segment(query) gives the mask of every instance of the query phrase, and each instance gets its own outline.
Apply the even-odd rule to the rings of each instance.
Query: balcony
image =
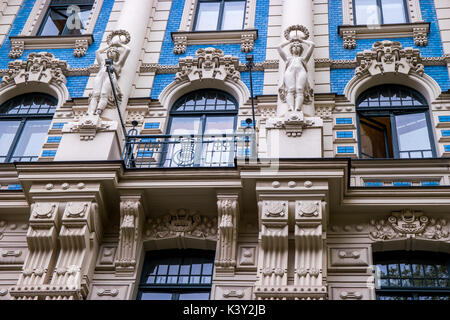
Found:
[[[237,160],[241,160],[252,158],[256,153],[256,148],[254,134],[244,133],[241,134],[235,133],[233,134],[215,134],[193,135],[127,135],[126,141],[122,158],[127,168],[136,168],[140,169],[151,168],[193,168],[197,167],[202,168],[210,167],[214,168],[223,167],[234,167]]]

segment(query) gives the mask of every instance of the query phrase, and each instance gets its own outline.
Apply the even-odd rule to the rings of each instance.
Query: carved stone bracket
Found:
[[[140,198],[133,198],[123,197],[120,206],[120,231],[118,251],[115,262],[116,272],[134,273],[136,265],[138,245],[142,235],[143,213]]]
[[[237,224],[239,220],[239,212],[238,195],[218,195],[218,200],[217,202],[219,219],[218,220],[218,238],[216,259],[215,261],[216,271],[220,272],[225,271],[233,271],[236,266],[236,252],[238,227]]]
[[[174,54],[183,54],[186,52],[187,48],[187,37],[185,36],[174,36],[173,39],[174,44],[174,48],[173,50]]]
[[[81,57],[85,56],[86,53],[89,46],[89,41],[87,40],[81,39],[83,40],[76,40],[75,43],[74,56],[77,57]]]
[[[429,29],[425,27],[414,27],[413,30],[414,41],[416,46],[427,46],[428,44],[428,35]]]
[[[356,31],[352,30],[346,30],[342,33],[344,44],[344,48],[347,49],[352,49],[356,48]]]
[[[65,125],[62,131],[64,133],[80,133],[80,140],[85,141],[90,141],[94,139],[97,133],[97,132],[116,131],[118,127],[117,121],[106,121],[102,119],[99,115],[85,115],[77,121],[71,122]]]
[[[258,267],[259,279],[258,286],[280,286],[287,285],[288,251],[288,201],[268,200],[264,200],[259,203],[260,211],[260,219],[262,227],[260,232],[261,246],[261,253],[263,256]]]
[[[254,47],[255,38],[255,34],[251,34],[242,34],[241,37],[241,51],[247,53],[253,51]]]
[[[397,212],[393,212],[391,216],[386,219],[377,220],[372,220],[370,223],[372,229],[370,233],[371,238],[376,241],[383,240],[389,240],[405,238],[420,238],[432,240],[443,240],[448,239],[450,235],[446,219],[441,219],[431,218],[423,214],[422,212],[407,209]]]
[[[10,58],[13,59],[17,59],[21,57],[24,51],[24,48],[25,44],[23,40],[11,40],[11,49],[9,55]]]
[[[287,137],[301,137],[305,128],[310,127],[314,125],[314,120],[311,118],[304,118],[302,112],[290,112],[283,118],[272,118],[267,121],[266,129],[285,129]]]

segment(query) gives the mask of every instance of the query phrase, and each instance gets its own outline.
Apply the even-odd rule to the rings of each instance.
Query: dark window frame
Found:
[[[385,24],[384,21],[382,2],[381,0],[376,0],[376,3],[379,14],[380,24],[383,25]],[[408,24],[410,23],[410,19],[407,7],[408,8],[406,0],[400,0],[403,1],[405,22],[403,23],[393,23],[396,24]],[[354,25],[358,25],[357,17],[356,12],[356,2],[359,0],[353,0],[353,16],[355,21]]]
[[[67,11],[68,7],[73,5],[81,7],[90,7],[91,11],[93,8],[94,0],[81,0],[75,1],[53,0],[49,5],[47,9],[46,13],[42,21],[36,34],[38,36],[44,37],[48,37],[50,35],[42,35],[43,30],[46,24],[50,14],[52,10],[62,10]],[[69,36],[80,36],[78,35],[64,34],[64,30],[66,30],[66,25],[65,25],[62,33],[58,35],[51,35],[56,37]],[[82,30],[80,30],[80,33],[83,35]],[[67,19],[66,22],[67,25]]]
[[[31,120],[52,120],[54,115],[54,111],[57,105],[57,99],[50,95],[42,93],[30,93],[17,96],[8,100],[0,106],[0,122],[7,121],[20,121],[19,127],[17,129],[14,137],[9,148],[8,153],[4,156],[0,156],[4,159],[3,163],[10,163],[13,159],[20,158],[19,161],[24,161],[26,158],[29,161],[36,161],[32,159],[35,158],[37,159],[40,156],[32,157],[27,156],[21,157],[13,156],[18,146],[18,142],[22,136],[26,123]],[[41,98],[46,99],[54,104],[54,108],[48,108],[48,113],[23,113],[13,114],[3,113],[3,109],[14,103],[15,100],[23,102],[26,98],[31,96],[35,97],[40,96]],[[49,112],[53,109],[53,112]]]
[[[212,283],[212,279],[214,271],[214,267],[215,251],[211,250],[185,249],[168,249],[170,250],[148,251],[145,256],[145,259],[140,278],[137,299],[140,300],[143,294],[152,292],[157,293],[167,293],[172,294],[172,300],[179,300],[180,294],[187,293],[204,293],[208,292],[211,293]],[[155,260],[159,260],[167,262],[174,262],[181,266],[186,260],[188,260],[192,258],[197,258],[207,260],[212,264],[211,283],[207,284],[155,284],[147,284],[146,281],[150,268]],[[180,276],[180,270],[178,270],[177,276]],[[191,272],[186,276],[191,276]],[[202,274],[198,275],[201,277]]]
[[[424,113],[428,130],[428,135],[430,143],[432,156],[431,158],[436,158],[437,152],[433,133],[429,107],[425,98],[417,91],[409,87],[393,84],[386,84],[373,87],[363,92],[356,101],[356,114],[359,158],[363,159],[363,155],[361,144],[361,130],[360,126],[361,118],[380,117],[389,117],[390,121],[392,136],[392,142],[393,154],[386,153],[389,157],[386,159],[413,159],[411,158],[401,158],[399,148],[395,116],[402,115],[420,113]],[[414,97],[421,101],[422,105],[420,106],[391,106],[361,107],[360,105],[364,99],[372,93],[377,91],[380,92],[386,88],[392,91],[392,88],[399,90],[405,90],[409,91],[411,97]],[[371,158],[370,156],[366,155],[370,159],[380,159],[378,158]],[[385,149],[389,149],[387,143]],[[378,95],[378,101],[381,103]],[[375,121],[373,118],[371,121]]]
[[[382,296],[399,297],[408,297],[414,300],[418,300],[419,296],[444,296],[450,299],[450,254],[434,252],[418,251],[392,251],[388,252],[374,252],[374,265],[401,264],[418,264],[422,266],[427,265],[435,265],[439,264],[447,266],[447,287],[417,286],[404,287],[400,286],[382,286],[376,290],[377,300]],[[387,277],[383,279],[400,279],[401,282],[404,279],[415,279],[414,275],[412,277],[402,277],[401,272],[400,272],[398,277]],[[425,273],[425,278],[420,277],[417,279],[425,280],[429,279]],[[444,278],[428,277],[432,280],[442,279]]]
[[[192,31],[197,32],[208,32],[229,31],[235,31],[239,30],[240,31],[244,29],[245,23],[245,8],[247,4],[247,0],[198,0],[196,5],[196,9]],[[244,14],[242,23],[242,27],[241,29],[231,30],[222,30],[223,17],[225,5],[225,2],[243,2],[241,1],[245,1],[244,10]],[[215,30],[197,30],[197,28],[198,16],[200,7],[200,3],[205,3],[207,2],[213,2],[220,3],[219,13],[217,25]]]
[[[200,124],[202,132],[201,135],[203,135],[205,131],[206,127],[206,121],[208,117],[213,117],[234,116],[234,125],[233,132],[236,132],[239,108],[239,105],[236,99],[230,94],[224,91],[216,89],[210,88],[212,89],[202,89],[194,91],[184,95],[175,102],[171,110],[168,124],[166,132],[169,136],[171,130],[173,119],[179,116],[182,117],[187,117],[198,118],[200,115]],[[207,94],[215,91],[216,95],[216,103],[217,101],[217,94],[221,94],[225,95],[225,97],[233,102],[235,106],[235,110],[203,110],[181,111],[175,110],[178,108],[188,99],[190,95]]]

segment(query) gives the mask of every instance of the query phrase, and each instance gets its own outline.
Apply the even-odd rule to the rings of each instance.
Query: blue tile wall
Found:
[[[438,181],[422,181],[421,184],[423,186],[439,186],[440,184],[440,182]]]
[[[345,49],[343,46],[343,40],[338,33],[338,26],[343,24],[342,13],[342,1],[337,0],[335,1],[329,1],[329,28],[330,50],[330,58],[337,60],[346,59],[352,60],[356,57],[356,53],[365,50],[371,49],[374,42],[385,40],[383,39],[359,39],[355,49]],[[430,22],[430,32],[428,35],[428,45],[424,47],[415,46],[413,37],[387,39],[391,41],[397,41],[401,43],[403,47],[411,47],[419,49],[423,57],[439,57],[443,55],[442,43],[437,18],[433,0],[420,0],[423,21]],[[342,94],[347,83],[354,76],[354,69],[331,69],[331,92]],[[424,71],[436,80],[444,92],[450,89],[450,83],[448,71],[445,66],[427,66]]]
[[[11,191],[18,191],[22,190],[22,186],[19,184],[16,184],[12,185],[8,185],[8,190]]]
[[[94,40],[93,44],[89,47],[85,56],[80,58],[77,58],[73,56],[74,49],[59,49],[45,50],[47,52],[54,54],[56,58],[67,61],[71,68],[81,68],[91,66],[95,61],[95,51],[98,49],[107,25],[114,2],[114,0],[104,0],[93,34]],[[11,46],[9,39],[10,36],[18,36],[21,32],[35,3],[35,0],[24,0],[24,1],[12,26],[8,34],[8,36],[0,48],[0,69],[5,69],[8,67],[8,63],[14,59],[9,59],[9,54]],[[88,80],[88,76],[75,76],[69,77],[67,85],[72,98],[77,97],[82,97],[84,91]],[[44,50],[24,50],[23,56],[18,59],[25,60],[30,52],[39,52]]]
[[[191,56],[195,56],[195,52],[200,48],[211,47],[222,49],[224,54],[238,57],[241,62],[246,63],[245,59],[246,53],[241,52],[240,44],[204,45],[196,45],[188,46],[185,54],[177,55],[173,53],[174,45],[171,36],[171,32],[176,32],[179,28],[184,8],[185,0],[173,0],[167,27],[164,38],[161,53],[159,60],[159,64],[164,65],[177,65],[180,58]],[[267,36],[268,22],[269,0],[257,0],[255,22],[255,28],[258,29],[258,39],[255,41],[254,50],[250,53],[254,55],[255,63],[264,61],[266,57]],[[160,74],[155,76],[155,81],[152,89],[151,98],[157,99],[164,88],[174,80],[174,74]],[[264,72],[253,72],[254,95],[262,95],[264,78]],[[242,81],[249,87],[249,72],[241,72]]]
[[[354,153],[354,147],[352,146],[341,146],[337,147],[337,153],[341,154],[342,153]]]

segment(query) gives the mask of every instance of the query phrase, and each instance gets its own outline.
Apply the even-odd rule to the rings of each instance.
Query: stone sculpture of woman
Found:
[[[111,84],[106,67],[106,59],[101,55],[106,52],[107,59],[111,59],[114,72],[112,73],[113,81],[117,94],[120,95],[120,91],[118,85],[118,78],[120,77],[121,71],[130,53],[130,49],[127,45],[130,41],[130,36],[128,32],[124,30],[118,30],[112,32],[107,39],[107,45],[105,48],[97,50],[96,57],[97,62],[100,66],[100,69],[95,78],[94,83],[93,93],[90,99],[88,114],[93,115],[101,115],[108,103],[113,104],[113,96]]]
[[[289,112],[301,112],[303,104],[311,102],[313,93],[308,80],[308,74],[307,65],[312,55],[315,46],[313,42],[307,40],[309,37],[309,30],[305,27],[300,25],[296,25],[288,28],[284,33],[286,40],[279,45],[278,50],[281,58],[285,61],[286,65],[284,74],[283,83],[279,90],[280,97],[282,101],[287,103]],[[291,54],[289,58],[283,49],[290,44],[289,50]],[[292,31],[295,31],[295,35],[291,36]],[[303,35],[298,35],[299,30]]]

